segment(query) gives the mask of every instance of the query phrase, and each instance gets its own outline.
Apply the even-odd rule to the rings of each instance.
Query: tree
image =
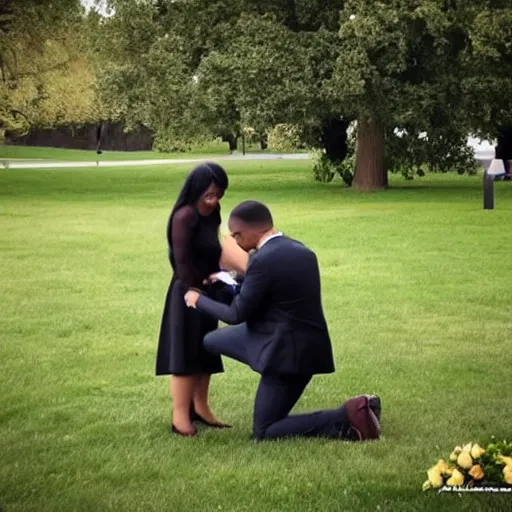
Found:
[[[512,80],[510,79],[512,71],[512,6],[508,0],[500,0],[488,1],[483,0],[470,2],[468,8],[468,43],[463,56],[463,72],[462,89],[465,102],[464,107],[467,114],[472,131],[483,137],[492,139],[496,138],[500,128],[512,126],[512,111],[510,99],[512,95]]]
[[[194,121],[196,112],[191,102],[197,98],[194,76],[187,62],[187,54],[184,50],[185,40],[178,34],[167,30],[163,21],[166,17],[165,2],[119,0],[109,3],[116,13],[112,17],[102,20],[95,37],[95,48],[101,65],[97,71],[101,98],[110,119],[123,121],[127,130],[143,125],[155,133],[155,148],[168,151],[184,149],[191,140],[198,137],[206,131]]]
[[[142,122],[158,132],[163,131],[188,138],[192,129],[231,139],[232,148],[243,126],[252,126],[261,134],[269,127],[281,123],[301,124],[317,145],[320,140],[321,119],[317,119],[321,101],[317,89],[303,78],[304,66],[303,58],[304,44],[311,46],[304,35],[324,27],[321,33],[317,65],[311,78],[318,81],[322,79],[324,55],[329,34],[331,48],[337,36],[340,1],[260,2],[209,0],[191,0],[186,2],[118,0],[111,2],[116,14],[104,24],[104,37],[116,42],[115,48],[108,50],[109,65],[104,67],[102,86],[108,104],[117,106],[119,115],[133,122]],[[176,88],[171,96],[148,75],[149,66],[153,66],[151,55],[157,52],[162,55],[160,62],[170,75],[155,73],[167,80],[180,80],[184,85],[181,90],[187,101],[182,102]],[[164,108],[170,121],[166,126],[157,120],[157,113],[152,108],[165,93],[167,104]],[[331,117],[330,107],[324,102],[321,107]],[[173,114],[174,103],[183,115]],[[153,87],[145,86],[147,80]],[[167,51],[167,61],[163,55]]]
[[[345,3],[340,31],[339,55],[333,76],[328,85],[332,101],[339,104],[341,110],[358,121],[356,165],[354,180],[354,187],[365,190],[387,187],[386,144],[394,135],[395,128],[402,128],[417,139],[420,132],[426,132],[433,140],[437,130],[444,128],[446,132],[465,130],[461,122],[460,58],[465,42],[455,3],[433,0],[429,1],[407,0],[389,2],[350,0]]]
[[[264,2],[251,9],[244,3],[244,9],[221,44],[204,55],[198,67],[207,82],[220,84],[233,90],[236,104],[249,124],[269,126],[279,123],[297,124],[302,126],[310,144],[323,146],[332,162],[338,164],[346,155],[346,128],[351,120],[357,119],[356,168],[354,186],[363,190],[387,187],[387,169],[398,170],[403,165],[429,163],[444,150],[443,164],[463,168],[471,158],[465,149],[468,123],[464,116],[461,89],[461,56],[466,44],[465,28],[456,8],[439,1],[418,1],[370,2],[353,0],[345,2],[327,2],[329,7],[322,11],[316,1],[288,2]],[[395,157],[386,152],[386,148],[403,148]],[[406,137],[396,138],[394,128],[401,128]],[[402,162],[398,157],[404,153],[404,145],[409,149]],[[327,18],[310,14],[329,12]],[[419,138],[421,132],[428,132],[428,137]]]
[[[199,131],[238,134],[242,126],[253,126],[258,132],[281,123],[300,126],[311,145],[324,147],[332,162],[339,163],[346,153],[346,129],[349,121],[357,120],[357,136],[354,186],[362,191],[387,187],[388,170],[409,172],[425,164],[438,171],[470,169],[473,157],[466,146],[468,132],[489,133],[509,118],[508,93],[511,87],[507,72],[510,66],[510,8],[505,1],[479,0],[460,2],[453,0],[302,0],[250,2],[246,0],[153,0],[114,0],[115,16],[105,25],[111,32],[108,39],[117,43],[109,50],[108,85],[111,101],[124,117],[147,124],[162,133],[189,134]],[[500,74],[501,57],[509,59],[504,65]],[[483,108],[486,119],[478,120]]]
[[[0,45],[0,138],[7,132],[26,132],[31,125],[48,126],[66,122],[83,122],[94,118],[96,110],[94,73],[90,65],[86,51],[86,43],[82,29],[84,12],[78,0],[65,0],[61,2],[52,2],[41,0],[29,0],[22,2],[8,0],[0,4],[0,30],[2,34]]]

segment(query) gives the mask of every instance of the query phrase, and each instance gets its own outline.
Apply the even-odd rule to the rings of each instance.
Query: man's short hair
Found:
[[[236,206],[232,211],[230,217],[235,218],[243,222],[247,225],[253,227],[260,227],[269,228],[273,227],[273,219],[270,211],[267,206],[262,203],[257,201],[249,200],[250,201],[245,201]]]

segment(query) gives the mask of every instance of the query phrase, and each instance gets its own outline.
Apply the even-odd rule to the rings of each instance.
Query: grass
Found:
[[[223,202],[225,212],[242,199],[259,198],[271,205],[278,227],[316,249],[322,268],[324,305],[333,340],[337,373],[315,377],[295,410],[302,411],[336,406],[350,395],[376,391],[383,399],[383,440],[361,445],[322,440],[295,440],[258,444],[250,442],[252,404],[258,376],[238,363],[225,360],[226,373],[213,379],[212,407],[220,418],[235,424],[233,431],[202,431],[197,439],[182,439],[169,435],[170,412],[166,378],[154,378],[154,361],[162,304],[170,276],[164,237],[167,215],[189,166],[0,172],[0,293],[2,305],[0,319],[0,507],[6,511],[259,511],[335,511],[510,510],[510,495],[461,495],[422,493],[427,468],[462,442],[510,437],[511,300],[512,185],[496,182],[496,210],[482,211],[480,178],[432,175],[409,183],[393,176],[390,191],[362,196],[337,184],[321,185],[310,182],[307,162],[227,163],[231,186]]]
[[[6,145],[0,145],[0,159],[46,159],[58,161],[88,161],[139,160],[176,159],[192,158],[195,156],[201,157],[206,156],[222,155],[229,156],[228,143],[212,141],[213,142],[200,146],[194,147],[190,152],[182,153],[178,152],[166,153],[162,153],[154,151],[112,151],[106,150],[99,156],[95,150],[84,150]],[[261,151],[257,145],[247,145],[246,151],[253,153]],[[241,153],[242,147],[240,141],[238,152]],[[275,152],[269,149],[268,152]]]

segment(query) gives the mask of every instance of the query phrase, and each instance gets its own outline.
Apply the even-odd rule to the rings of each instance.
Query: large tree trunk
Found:
[[[375,120],[359,120],[358,125],[356,157],[356,168],[353,183],[354,188],[361,191],[379,190],[387,187],[388,183],[387,171],[385,167],[384,158],[384,131]]]

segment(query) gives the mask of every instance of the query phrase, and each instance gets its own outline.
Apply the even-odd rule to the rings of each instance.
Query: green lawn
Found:
[[[212,511],[234,512],[511,510],[512,495],[421,493],[427,468],[459,443],[511,436],[512,300],[512,183],[496,182],[496,210],[482,211],[481,178],[432,175],[409,182],[393,176],[390,191],[362,196],[337,184],[321,185],[311,182],[307,162],[229,162],[231,185],[223,203],[225,212],[242,199],[257,198],[270,204],[278,227],[316,250],[322,267],[324,305],[333,340],[337,373],[314,378],[296,409],[300,411],[337,406],[349,396],[361,393],[380,393],[383,401],[383,439],[377,443],[357,444],[323,440],[294,440],[257,444],[250,442],[252,405],[258,376],[238,363],[225,360],[226,373],[213,379],[212,406],[219,418],[236,426],[230,431],[201,431],[198,438],[184,439],[169,435],[170,411],[166,378],[154,377],[154,360],[162,305],[170,276],[165,241],[166,218],[189,166],[0,172],[0,463],[0,510],[5,511]]]
[[[211,155],[215,155],[220,156],[225,155],[229,155],[228,144],[214,141],[206,145],[193,148],[190,152],[182,153],[177,152],[169,153],[161,153],[154,151],[112,151],[106,150],[99,156],[95,150],[82,150],[6,145],[0,145],[0,159],[47,159],[59,161],[96,161],[162,159],[187,159],[196,156],[201,157]],[[257,145],[247,145],[246,150],[252,152],[262,152]],[[242,146],[240,141],[238,152],[241,153]]]

